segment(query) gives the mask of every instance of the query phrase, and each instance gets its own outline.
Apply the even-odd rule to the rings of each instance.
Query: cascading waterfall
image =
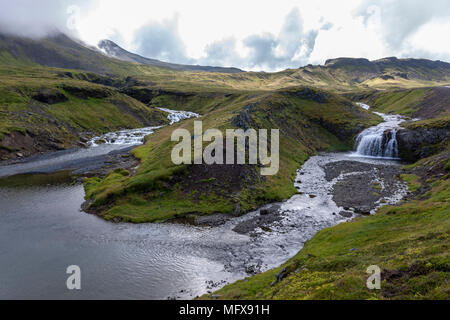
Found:
[[[374,128],[374,130],[367,130],[360,134],[357,139],[357,150],[356,152],[358,155],[385,158],[398,158],[398,145],[396,136],[397,134],[397,130],[393,129],[385,131],[384,129]]]
[[[160,129],[161,125],[156,127],[150,127],[134,129],[108,133],[101,136],[92,138],[87,144],[94,147],[100,144],[130,145],[134,145],[143,144],[145,136],[153,134],[156,129]],[[164,108],[157,108],[169,114],[167,117],[172,125],[183,120],[193,118],[199,118],[200,115],[192,112],[186,111],[182,111],[172,110]]]
[[[374,157],[379,158],[399,159],[397,136],[397,133],[400,127],[400,125],[404,120],[400,115],[390,115],[374,112],[376,114],[382,117],[385,122],[373,127],[371,127],[363,131],[357,138],[356,142],[357,148],[354,156]],[[363,104],[358,104],[362,107],[367,110],[371,107]]]

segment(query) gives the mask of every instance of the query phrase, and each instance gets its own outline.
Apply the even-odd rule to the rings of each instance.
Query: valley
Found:
[[[40,41],[4,35],[0,36],[0,170],[1,238],[6,244],[0,263],[7,277],[6,290],[0,289],[0,297],[38,298],[41,286],[49,285],[46,298],[68,297],[69,293],[58,287],[58,269],[76,257],[93,281],[76,298],[209,299],[448,299],[450,207],[449,164],[450,64],[439,61],[389,58],[374,61],[347,58],[331,59],[321,66],[310,66],[271,73],[165,64],[129,53],[111,43],[114,53],[91,49],[61,34]],[[202,120],[203,129],[280,129],[280,171],[271,177],[259,174],[263,164],[225,165],[175,165],[171,160],[173,130],[186,129],[192,134],[195,120]],[[382,268],[383,291],[371,291],[365,287],[366,267],[376,264]],[[45,269],[33,289],[24,289],[24,275],[35,269]],[[33,255],[28,254],[32,243]]]

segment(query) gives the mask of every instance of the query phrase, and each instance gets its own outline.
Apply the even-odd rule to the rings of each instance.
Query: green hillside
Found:
[[[38,67],[29,68],[4,66],[0,66],[0,157],[5,158],[16,157],[18,153],[25,156],[34,154],[38,152],[68,148],[77,145],[84,140],[92,136],[121,129],[161,125],[168,122],[165,113],[145,105],[129,96],[119,92],[116,88],[77,79],[90,76],[80,73],[74,78],[61,77],[62,73],[67,74],[69,70],[54,69]]]
[[[85,180],[87,210],[108,220],[138,223],[155,222],[215,213],[244,214],[264,204],[289,198],[297,192],[293,184],[296,172],[309,157],[320,151],[339,151],[353,149],[355,136],[365,128],[378,124],[382,118],[357,106],[354,102],[366,102],[374,111],[399,114],[422,120],[415,122],[407,121],[397,136],[402,157],[412,163],[403,168],[402,177],[409,185],[413,196],[394,206],[385,207],[373,216],[362,218],[321,231],[294,257],[281,267],[225,287],[217,293],[224,299],[448,299],[449,295],[449,174],[449,121],[450,89],[442,87],[450,84],[450,64],[438,61],[388,58],[375,61],[343,58],[329,60],[324,66],[309,66],[272,73],[256,72],[222,73],[184,71],[112,59],[61,34],[38,40],[0,35],[0,158],[8,159],[77,146],[90,137],[115,130],[167,124],[166,115],[156,107],[197,112],[202,115],[203,128],[280,129],[280,169],[277,175],[265,177],[260,174],[261,165],[174,165],[169,157],[174,144],[169,138],[175,128],[186,128],[192,133],[194,120],[187,120],[170,127],[162,128],[146,139],[146,143],[131,152],[141,162],[135,173],[119,168],[103,178],[94,177]],[[365,290],[366,267],[375,264],[383,268],[383,291]],[[275,278],[284,268],[285,278],[272,286]]]
[[[214,294],[222,299],[312,299],[316,300],[337,299],[355,300],[366,299],[448,299],[450,295],[450,286],[448,282],[450,270],[450,214],[449,151],[423,160],[412,166],[403,169],[410,174],[404,176],[410,183],[411,192],[421,188],[414,198],[395,206],[382,207],[376,215],[357,219],[323,230],[310,240],[298,254],[280,267],[225,287]],[[365,286],[368,275],[365,270],[372,265],[378,265],[382,270],[382,290],[370,290]],[[272,284],[280,272],[284,271],[285,278],[276,284]],[[211,299],[212,295],[204,295],[203,299]],[[431,166],[434,172],[429,173]]]
[[[232,213],[241,214],[257,208],[261,204],[289,198],[296,192],[293,183],[296,171],[307,158],[319,150],[350,150],[353,146],[353,136],[364,128],[378,123],[381,119],[355,105],[347,99],[322,91],[302,87],[272,92],[256,93],[247,93],[228,97],[216,96],[214,102],[205,103],[202,112],[203,129],[216,128],[223,130],[248,126],[253,128],[280,129],[280,171],[276,176],[260,177],[258,166],[245,165],[239,166],[215,165],[175,166],[172,162],[170,156],[174,143],[170,141],[170,136],[175,127],[161,129],[149,138],[147,144],[134,150],[134,155],[141,160],[141,165],[134,177],[122,172],[114,172],[104,179],[91,178],[86,183],[87,198],[90,204],[89,210],[102,215],[105,219],[135,222],[146,222],[161,221],[190,214]],[[193,119],[178,125],[193,133]]]

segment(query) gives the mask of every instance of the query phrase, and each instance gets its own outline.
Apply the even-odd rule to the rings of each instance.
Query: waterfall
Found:
[[[356,149],[355,156],[360,156],[381,158],[398,159],[399,157],[397,137],[397,133],[400,127],[400,125],[404,120],[400,115],[390,115],[374,112],[376,114],[382,117],[386,121],[376,126],[371,127],[363,131],[356,139]],[[363,104],[358,104],[362,107],[367,110],[371,107]]]
[[[170,121],[170,125],[172,125],[183,120],[193,118],[199,118],[200,116],[199,114],[187,111],[182,111],[172,110],[165,108],[157,108],[160,110],[169,113],[168,118]]]
[[[398,145],[396,136],[398,131],[396,129],[386,130],[386,132],[383,128],[373,127],[375,128],[370,128],[364,131],[358,136],[357,141],[357,149],[356,154],[363,156],[377,157],[382,158],[391,158],[398,159]]]

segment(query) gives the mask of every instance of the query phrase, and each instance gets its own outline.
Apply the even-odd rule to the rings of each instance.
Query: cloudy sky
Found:
[[[450,62],[450,0],[318,0],[314,1],[292,0],[228,0],[224,1],[206,0],[42,0],[0,0],[0,31],[35,37],[40,37],[56,29],[69,33],[94,46],[101,39],[111,39],[126,49],[148,57],[176,63],[181,63],[239,67],[246,70],[258,70],[272,71],[298,67],[308,64],[323,64],[326,59],[338,57],[362,57],[373,59],[389,56],[425,58]]]

